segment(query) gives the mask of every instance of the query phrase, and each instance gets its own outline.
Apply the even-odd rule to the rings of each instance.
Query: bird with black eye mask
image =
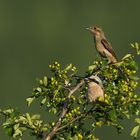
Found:
[[[93,75],[87,78],[85,78],[85,81],[88,85],[88,91],[87,95],[90,102],[94,102],[95,103],[96,102],[98,98],[102,98],[103,101],[104,99],[104,91],[102,81],[97,75]]]

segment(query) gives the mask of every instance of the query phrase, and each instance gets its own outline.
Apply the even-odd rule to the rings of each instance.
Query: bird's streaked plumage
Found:
[[[86,28],[93,34],[95,42],[95,46],[97,50],[102,57],[106,57],[108,59],[108,63],[112,63],[112,64],[117,62],[116,54],[115,53],[111,45],[107,40],[104,34],[104,33],[101,28],[94,26],[95,27]]]

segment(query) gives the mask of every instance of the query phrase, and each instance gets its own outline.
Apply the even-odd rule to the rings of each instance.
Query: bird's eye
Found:
[[[95,30],[98,28],[94,27]]]

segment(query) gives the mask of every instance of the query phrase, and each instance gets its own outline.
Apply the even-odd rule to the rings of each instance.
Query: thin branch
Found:
[[[83,117],[84,117],[84,115],[80,115],[82,116],[79,116],[75,118],[74,118],[69,122],[65,125],[61,127],[59,127],[57,131],[59,131],[67,127],[74,122],[79,119]]]
[[[64,104],[62,112],[57,122],[50,133],[46,134],[45,138],[43,139],[46,140],[51,140],[52,138],[56,133],[61,125],[61,123],[62,117],[63,119],[67,112],[67,107],[68,103],[67,103],[65,104]],[[73,93],[74,94],[79,88],[80,90],[80,87],[86,82],[84,80],[80,80],[82,81],[76,85],[69,93],[67,98],[68,100],[69,102],[69,100]]]
[[[74,118],[69,122],[65,125],[61,127],[59,127],[57,131],[59,131],[67,127],[74,122],[82,118],[84,118],[92,111],[93,107],[91,109],[83,114],[80,114],[82,115],[75,117],[77,118]]]

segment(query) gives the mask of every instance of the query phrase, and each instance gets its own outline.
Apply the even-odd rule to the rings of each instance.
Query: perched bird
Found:
[[[111,45],[107,40],[104,34],[104,33],[101,28],[94,26],[95,27],[90,27],[86,29],[88,30],[93,34],[95,42],[95,46],[97,50],[102,57],[106,57],[108,59],[108,63],[111,64],[113,64],[117,62],[117,59],[114,51],[113,50],[112,46]]]
[[[93,75],[87,78],[85,78],[85,80],[88,84],[88,93],[87,93],[89,101],[92,102],[96,102],[99,97],[103,99],[104,101],[104,91],[102,82],[100,78],[96,75]]]

